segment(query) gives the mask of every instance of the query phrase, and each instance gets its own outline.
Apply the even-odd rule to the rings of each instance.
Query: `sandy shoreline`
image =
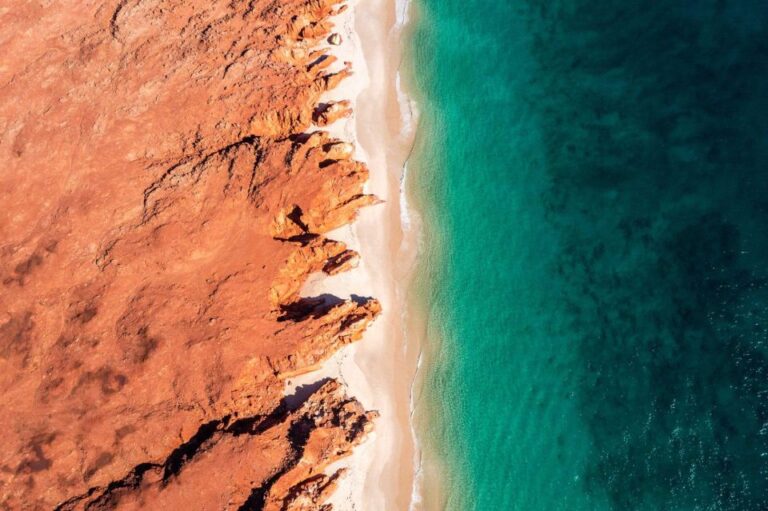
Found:
[[[340,64],[351,61],[354,75],[322,99],[327,100],[347,99],[353,101],[354,115],[325,129],[338,138],[356,143],[355,158],[367,163],[371,172],[366,190],[379,196],[385,203],[364,209],[356,222],[328,234],[330,238],[343,241],[360,253],[362,261],[357,269],[331,277],[318,274],[311,277],[301,292],[306,297],[327,293],[344,298],[354,295],[372,296],[381,301],[384,311],[359,342],[341,351],[316,371],[291,380],[286,392],[331,376],[345,382],[350,394],[362,402],[365,407],[380,412],[374,431],[352,456],[331,468],[348,467],[349,471],[330,501],[337,510],[408,510],[412,501],[415,450],[410,419],[410,394],[418,356],[418,347],[405,342],[405,293],[415,261],[416,233],[414,227],[404,228],[401,190],[405,162],[412,145],[414,122],[402,115],[397,90],[397,75],[401,57],[400,38],[402,27],[398,25],[396,0],[351,0],[349,9],[334,20],[344,42],[332,50]]]

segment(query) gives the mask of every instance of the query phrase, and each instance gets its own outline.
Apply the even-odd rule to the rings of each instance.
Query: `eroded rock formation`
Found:
[[[355,341],[381,310],[376,299],[336,300],[299,298],[299,290],[310,272],[338,273],[356,265],[358,254],[323,234],[353,220],[359,208],[377,202],[363,191],[368,169],[352,158],[352,146],[322,133],[309,134],[313,119],[324,125],[349,114],[349,103],[320,106],[320,96],[352,72],[321,47],[341,6],[337,0],[224,1],[142,0],[37,3],[11,0],[0,8],[0,158],[0,391],[2,443],[0,447],[0,509],[243,509],[321,510],[340,473],[325,475],[326,465],[348,454],[370,429],[372,417],[333,380],[289,401],[283,398],[284,379],[317,366],[345,344]]]

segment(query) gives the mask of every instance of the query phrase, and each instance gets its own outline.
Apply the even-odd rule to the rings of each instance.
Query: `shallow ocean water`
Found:
[[[429,323],[422,398],[418,403],[419,433],[429,453],[443,460],[446,468],[425,477],[443,480],[443,500],[427,497],[427,507],[460,510],[764,510],[768,502],[768,3],[752,1],[565,1],[415,0],[416,26],[410,41],[410,60],[422,116],[410,186],[428,224],[418,285]]]

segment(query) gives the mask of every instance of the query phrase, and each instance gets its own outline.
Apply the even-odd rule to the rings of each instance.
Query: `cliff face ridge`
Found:
[[[333,26],[331,18],[345,8],[338,0],[225,1],[137,0],[37,3],[12,0],[0,13],[0,154],[5,167],[0,174],[0,415],[0,509],[65,510],[152,509],[328,510],[326,501],[342,472],[323,472],[365,438],[375,418],[331,379],[284,397],[284,379],[313,369],[346,344],[356,341],[381,309],[376,299],[301,298],[298,292],[311,272],[339,273],[356,264],[358,254],[324,234],[353,220],[358,210],[378,200],[363,191],[369,170],[352,158],[352,145],[310,129],[349,115],[349,103],[320,104],[320,97],[352,72],[321,47]]]

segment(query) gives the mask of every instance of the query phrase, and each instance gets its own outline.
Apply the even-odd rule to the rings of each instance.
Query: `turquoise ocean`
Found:
[[[408,185],[425,224],[416,300],[424,310],[427,331],[416,412],[418,436],[427,456],[441,462],[423,465],[427,486],[440,487],[440,496],[424,496],[429,509],[551,511],[673,511],[768,510],[768,2],[727,0],[594,1],[564,0],[413,0],[414,23],[408,43],[411,81],[422,116]]]

